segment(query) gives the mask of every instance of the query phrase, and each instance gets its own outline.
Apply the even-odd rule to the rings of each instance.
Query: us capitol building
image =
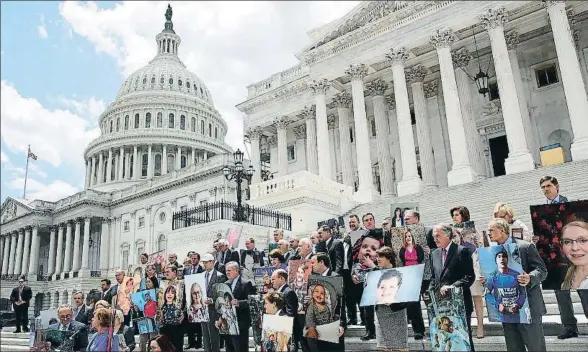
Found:
[[[586,92],[588,57],[588,1],[364,1],[343,17],[309,32],[309,43],[296,54],[299,64],[248,86],[246,100],[236,106],[244,115],[245,135],[254,172],[242,195],[259,212],[246,211],[245,221],[233,222],[235,183],[223,177],[223,167],[234,164],[232,151],[224,142],[228,126],[215,109],[210,92],[196,75],[188,71],[177,56],[181,40],[174,31],[169,8],[164,30],[156,36],[157,56],[146,66],[134,72],[123,84],[116,99],[98,119],[102,134],[85,149],[86,174],[84,191],[56,202],[7,198],[1,209],[2,298],[8,297],[13,286],[7,282],[25,273],[36,295],[35,311],[71,301],[72,290],[96,288],[100,277],[114,277],[114,270],[138,264],[140,252],[176,252],[181,262],[188,250],[206,251],[213,239],[232,231],[257,238],[257,247],[262,249],[273,228],[280,227],[298,235],[307,234],[320,221],[344,215],[373,212],[380,225],[394,203],[418,202],[424,224],[450,220],[449,207],[463,203],[480,226],[489,220],[495,202],[507,201],[517,209],[519,218],[530,225],[529,205],[543,202],[538,180],[547,173],[560,179],[562,193],[572,198],[588,199],[585,177],[588,172],[588,100]]]

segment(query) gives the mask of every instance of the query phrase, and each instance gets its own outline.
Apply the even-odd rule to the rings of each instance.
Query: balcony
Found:
[[[172,226],[172,230],[176,230],[188,227],[220,220],[236,220],[237,208],[237,204],[232,202],[222,201],[212,203],[203,205],[182,211],[173,213]],[[247,223],[254,225],[291,230],[292,226],[292,219],[290,214],[283,213],[273,210],[250,206],[244,203],[243,208],[243,213]]]

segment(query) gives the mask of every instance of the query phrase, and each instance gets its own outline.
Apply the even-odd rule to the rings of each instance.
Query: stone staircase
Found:
[[[563,340],[557,339],[557,334],[562,333],[562,327],[554,291],[544,291],[543,293],[548,312],[543,319],[543,325],[548,351],[585,351],[588,344],[588,320],[583,314],[579,297],[576,293],[572,293],[572,300],[580,334],[583,335],[578,338]],[[485,338],[481,339],[474,339],[476,351],[505,351],[506,347],[504,341],[502,324],[488,321],[486,317],[486,310],[484,310],[485,316],[484,322]],[[13,334],[14,327],[3,329],[0,336],[0,351],[28,351],[29,333]],[[346,333],[346,351],[376,351],[376,340],[366,341],[361,341],[360,337],[366,333],[363,326],[350,326]],[[417,341],[413,339],[414,334],[409,324],[409,346],[411,351],[424,351],[432,349],[427,335],[424,340]],[[477,321],[474,314],[472,322],[474,336],[477,326]],[[421,310],[427,327],[428,321],[425,309]],[[255,351],[253,341],[250,337],[250,351]],[[136,335],[137,347],[139,339]]]
[[[546,175],[554,176],[558,179],[560,186],[560,193],[566,196],[571,200],[583,200],[588,199],[588,161],[580,161],[554,166],[541,168],[527,172],[485,179],[474,183],[450,187],[430,188],[419,194],[401,197],[385,196],[380,196],[371,203],[360,205],[346,214],[356,214],[360,217],[367,212],[373,213],[376,218],[376,225],[380,225],[384,218],[391,215],[391,205],[398,203],[419,203],[419,209],[421,216],[421,220],[424,225],[431,225],[442,222],[450,222],[451,218],[449,212],[450,208],[457,205],[463,205],[469,209],[471,217],[479,229],[484,229],[487,224],[492,217],[494,205],[499,201],[511,204],[515,210],[515,218],[520,219],[531,228],[531,220],[528,206],[544,203],[544,197],[540,189],[539,180]]]

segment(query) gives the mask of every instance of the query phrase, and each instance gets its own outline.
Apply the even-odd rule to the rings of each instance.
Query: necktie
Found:
[[[443,264],[445,265],[447,254],[447,249],[445,248],[442,249],[443,260]]]
[[[209,285],[209,272],[207,272],[205,276],[206,285],[207,289]]]

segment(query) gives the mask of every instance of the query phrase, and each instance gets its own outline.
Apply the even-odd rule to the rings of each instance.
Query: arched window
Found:
[[[186,85],[189,90],[191,86],[189,81],[187,81],[186,84]]]
[[[181,130],[185,130],[185,116],[183,115],[181,115],[180,120],[180,128]]]
[[[151,80],[151,84],[155,84],[156,79],[155,79],[154,75]]]
[[[217,139],[218,139],[218,129],[216,126],[214,129],[214,138]]]
[[[209,137],[212,137],[212,125],[213,124],[209,123],[208,128],[209,133]]]
[[[120,118],[117,118],[116,123],[116,132],[118,132],[120,128]]]
[[[126,115],[125,118],[124,125],[124,129],[127,130],[128,130],[129,126],[129,115]]]
[[[165,81],[163,76],[161,76],[160,80],[160,84],[162,84],[163,85]]]
[[[144,86],[147,82],[147,79],[148,78],[144,77],[142,82]]]
[[[169,120],[168,127],[170,128],[174,128],[175,123],[174,122],[174,115],[175,114],[171,113],[169,115]]]
[[[125,269],[125,272],[128,267],[129,263],[129,256],[130,246],[129,244],[125,242],[126,243],[121,244],[120,251],[120,266],[121,268],[125,268],[124,271]]]
[[[191,130],[192,132],[196,132],[196,121],[195,117],[192,117],[191,120]]]
[[[174,170],[175,170],[175,156],[172,154],[168,154],[167,159],[167,171],[170,172]]]
[[[138,239],[135,244],[136,254],[136,258],[134,258],[134,262],[136,263],[140,263],[140,257],[145,251],[145,240],[141,239]]]
[[[162,128],[162,114],[163,113],[159,112],[157,114],[157,126],[158,128]]]
[[[147,112],[149,113],[146,113],[145,128],[150,128],[151,122],[151,113]]]
[[[142,157],[142,177],[147,177],[148,165],[148,156],[147,154],[143,154]]]
[[[173,78],[170,77],[169,80],[169,84],[172,85],[173,85]]]
[[[166,244],[167,244],[165,235],[164,234],[160,234],[158,238],[157,246],[158,252],[165,251],[166,249]]]
[[[205,124],[204,120],[201,120],[200,125],[200,130],[202,135],[206,134],[205,133]]]
[[[162,158],[161,154],[156,154],[155,157],[155,163],[154,172],[154,176],[161,176],[162,168]]]
[[[185,155],[182,155],[181,158],[181,166],[179,167],[184,168],[186,167],[186,165],[187,159]]]
[[[139,114],[136,114],[135,117],[134,127],[135,129],[139,128],[139,124],[140,120]]]
[[[204,95],[202,87],[200,87],[200,91],[201,95]]]
[[[110,126],[109,130],[111,130],[108,132],[112,133],[113,131],[113,122],[114,121],[110,120]]]
[[[181,79],[178,80],[178,84],[181,88],[182,87],[182,83],[183,84]]]

